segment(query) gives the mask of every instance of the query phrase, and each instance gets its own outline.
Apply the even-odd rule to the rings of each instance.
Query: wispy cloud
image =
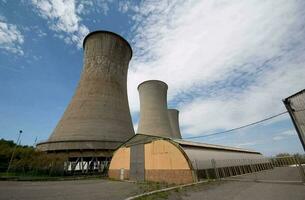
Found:
[[[71,44],[75,44],[80,48],[82,45],[82,41],[85,36],[89,31],[85,25],[81,23],[81,18],[78,14],[76,8],[76,4],[74,0],[32,0],[32,4],[36,7],[36,11],[38,12],[41,17],[47,20],[50,28],[58,34],[61,35],[65,42]]]
[[[305,50],[304,23],[305,15],[305,4],[300,1],[207,1],[164,1],[160,2],[144,1],[139,5],[128,5],[129,11],[133,13],[132,19],[134,23],[133,30],[134,36],[132,40],[135,54],[130,67],[128,87],[130,105],[133,112],[137,112],[139,108],[138,94],[136,88],[139,83],[148,79],[160,79],[168,83],[170,105],[177,105],[181,111],[181,123],[184,133],[196,135],[208,131],[219,129],[226,129],[249,123],[280,112],[284,110],[281,100],[288,95],[301,89],[305,86],[304,74]]]
[[[244,142],[246,143],[241,143],[234,145],[237,147],[244,147],[247,146],[245,147],[249,146],[253,146],[257,145],[257,142]]]
[[[1,17],[0,20],[0,49],[5,51],[8,52],[13,53],[17,55],[24,55],[24,50],[23,52],[22,46],[24,42],[24,37],[16,25],[12,24],[6,22],[4,17]]]
[[[282,132],[273,137],[273,140],[282,140],[288,137],[295,136],[296,136],[296,134],[295,130],[289,130]]]

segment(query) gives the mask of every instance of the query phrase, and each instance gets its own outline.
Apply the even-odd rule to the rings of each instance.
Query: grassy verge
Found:
[[[208,185],[212,184],[220,184],[219,182],[209,181],[208,182],[200,183],[196,185],[187,186],[182,188],[178,187],[172,190],[168,191],[160,192],[145,196],[137,198],[135,199],[138,200],[161,200],[170,198],[171,199],[179,199],[183,196],[187,196],[187,192],[194,191],[198,191],[204,188]],[[152,184],[154,183],[150,183],[145,185],[147,186],[145,187],[150,187],[148,191],[145,192],[147,192],[161,189],[174,186],[175,185],[169,185],[163,184],[162,187]]]
[[[138,182],[137,184],[142,193],[144,193],[148,192],[162,189],[175,186],[175,184],[169,184],[161,182]]]

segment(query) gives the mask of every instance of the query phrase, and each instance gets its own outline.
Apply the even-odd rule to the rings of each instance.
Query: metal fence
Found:
[[[196,170],[195,172],[197,176],[198,180],[207,179],[219,179],[217,180],[232,178],[237,179],[261,181],[296,182],[301,182],[305,183],[305,169],[298,158],[293,156],[286,156],[284,157],[278,157],[270,158],[266,160],[250,160],[246,159],[230,160],[218,160],[212,159],[210,161],[212,168]],[[230,162],[231,166],[225,165]],[[234,163],[234,165],[231,164]]]

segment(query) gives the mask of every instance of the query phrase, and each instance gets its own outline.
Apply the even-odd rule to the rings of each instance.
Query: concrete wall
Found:
[[[172,136],[170,137],[177,139],[182,139],[181,132],[180,133],[179,118],[179,111],[175,109],[168,109],[168,115],[169,119],[172,132]]]
[[[84,44],[84,62],[82,75],[76,91],[70,103],[49,139],[47,143],[52,142],[48,146],[46,143],[38,144],[38,149],[54,149],[53,144],[56,145],[56,150],[69,150],[71,146],[71,142],[80,149],[97,149],[101,148],[108,149],[114,149],[132,136],[134,132],[130,114],[127,96],[127,73],[129,61],[132,55],[132,51],[128,42],[121,37],[113,33],[103,31],[89,34],[85,39]],[[80,141],[89,141],[84,143]],[[110,142],[113,144],[107,146]]]
[[[145,134],[150,135],[154,135],[168,137],[172,137],[172,131],[171,129],[167,111],[167,91],[168,87],[164,82],[156,80],[151,80],[141,83],[138,87],[139,94],[140,100],[140,116],[137,133]]]

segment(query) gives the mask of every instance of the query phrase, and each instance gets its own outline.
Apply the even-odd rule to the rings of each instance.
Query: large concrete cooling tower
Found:
[[[114,33],[106,31],[96,31],[87,35],[83,42],[84,52],[84,61],[83,70],[79,84],[75,93],[70,103],[61,119],[47,142],[43,142],[37,145],[38,149],[51,152],[58,151],[68,151],[72,150],[77,151],[99,151],[106,156],[111,156],[112,151],[129,138],[134,135],[133,127],[127,97],[127,77],[128,65],[132,55],[132,49],[128,42],[120,36]]]
[[[140,116],[137,133],[152,135],[163,136],[168,137],[172,137],[172,131],[170,126],[170,122],[168,117],[167,100],[167,91],[168,87],[166,83],[156,80],[150,80],[142,83],[138,86],[138,88],[140,99]]]
[[[172,132],[172,138],[181,139],[182,139],[180,131],[179,122],[179,111],[175,109],[168,109],[168,115],[169,119]]]

